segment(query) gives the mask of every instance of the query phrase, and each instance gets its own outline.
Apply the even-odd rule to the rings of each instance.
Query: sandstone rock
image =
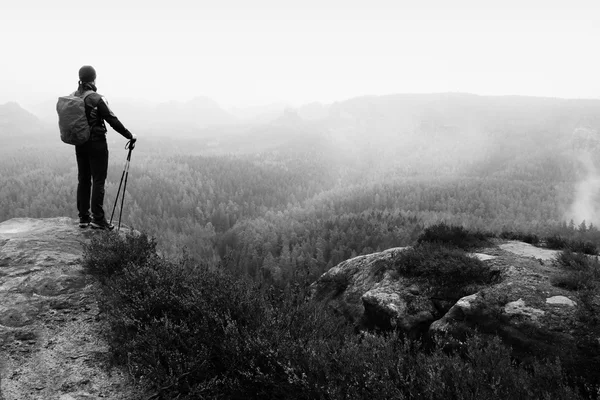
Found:
[[[363,323],[364,311],[362,297],[365,293],[374,288],[376,284],[383,281],[387,271],[394,260],[405,248],[392,248],[383,252],[357,257],[343,262],[332,268],[320,277],[311,287],[313,298],[319,301],[323,301],[336,311],[346,316],[351,322],[358,324]]]
[[[471,253],[470,255],[475,258],[479,259],[481,261],[488,261],[497,258],[497,256],[490,255],[481,253]]]
[[[425,329],[431,322],[435,320],[438,313],[433,303],[428,297],[418,294],[422,291],[416,289],[416,285],[412,284],[407,284],[401,280],[395,283],[388,275],[384,281],[361,296],[361,298],[364,308],[364,314],[367,320],[374,326],[384,329],[396,328],[409,333],[416,333]]]
[[[528,318],[533,321],[537,321],[537,319],[545,314],[545,312],[536,308],[526,306],[524,301],[520,298],[519,300],[507,303],[504,308],[504,313],[510,316],[519,315],[524,316]]]
[[[313,298],[324,302],[330,307],[345,317],[361,329],[399,329],[413,337],[427,331],[429,325],[453,305],[444,299],[432,298],[426,287],[416,279],[399,276],[393,270],[394,263],[399,254],[407,248],[394,248],[381,252],[357,257],[343,262],[322,275],[312,286]]]
[[[508,251],[523,257],[529,257],[546,261],[550,261],[556,258],[557,254],[561,251],[555,250],[545,249],[536,247],[530,244],[518,241],[506,241],[508,242],[499,244],[499,247],[503,250]]]
[[[80,229],[75,221],[69,218],[32,219],[19,218],[0,223],[0,378],[0,392],[6,400],[21,399],[41,399],[98,398],[97,394],[104,393],[110,399],[132,399],[136,397],[124,374],[116,370],[110,373],[102,367],[109,348],[100,335],[102,321],[93,318],[98,312],[94,294],[97,286],[85,273],[80,264],[83,243],[97,232],[90,229]],[[75,359],[68,356],[75,353],[86,355]],[[65,385],[74,382],[89,382],[84,385]]]
[[[550,304],[559,305],[564,305],[572,307],[576,306],[578,304],[565,296],[554,296],[546,299],[546,303]]]
[[[512,345],[516,355],[525,360],[534,357],[560,357],[568,365],[577,365],[577,359],[584,356],[579,350],[581,339],[586,335],[573,303],[566,295],[573,296],[571,292],[552,286],[549,277],[556,272],[557,267],[539,263],[537,258],[519,251],[516,257],[511,252],[496,258],[505,264],[505,280],[497,284],[487,287],[475,294],[460,299],[443,317],[431,324],[429,331],[432,336],[442,335],[459,338],[477,331],[484,334],[498,335],[507,343]],[[509,249],[514,250],[515,246],[513,242]]]

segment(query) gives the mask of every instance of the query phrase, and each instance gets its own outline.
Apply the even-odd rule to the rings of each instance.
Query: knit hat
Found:
[[[94,82],[96,78],[96,73],[95,69],[91,66],[87,65],[85,65],[80,68],[79,73],[79,78],[81,82]]]

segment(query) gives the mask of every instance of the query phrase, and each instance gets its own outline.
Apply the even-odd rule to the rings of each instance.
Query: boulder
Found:
[[[528,243],[521,242],[519,241],[510,240],[498,244],[499,248],[508,252],[521,256],[525,258],[534,258],[540,260],[547,261],[551,261],[555,259],[557,255],[560,251],[556,250],[542,248],[534,246]]]
[[[423,294],[419,286],[407,280],[393,281],[387,273],[385,278],[381,283],[376,285],[361,296],[362,303],[364,310],[365,321],[372,327],[377,327],[387,330],[392,328],[401,330],[410,334],[416,334],[425,331],[430,323],[435,320],[439,312],[430,298]]]
[[[553,261],[552,254],[547,250],[541,252],[530,248],[530,245],[511,242],[508,247],[501,245],[493,251],[499,256],[495,261],[500,263],[504,278],[500,283],[485,288],[472,295],[461,298],[443,317],[432,323],[429,329],[430,335],[447,340],[449,344],[460,343],[464,336],[476,331],[483,334],[500,336],[504,342],[510,344],[516,357],[523,362],[531,361],[535,357],[560,358],[563,366],[581,376],[585,376],[600,368],[600,327],[589,323],[585,316],[586,308],[580,299],[581,293],[552,286],[551,277],[555,274],[560,274],[561,270]],[[587,298],[587,304],[595,303],[600,306],[600,297],[597,293]]]
[[[363,318],[364,308],[361,297],[377,284],[382,281],[389,266],[397,256],[405,248],[393,248],[382,252],[353,258],[342,262],[325,273],[311,286],[312,297],[318,301],[323,301],[335,311],[346,316],[352,323],[359,323]]]
[[[393,267],[395,260],[406,248],[401,247],[353,258],[345,261],[332,268],[320,277],[312,286],[312,297],[318,301],[322,301],[329,307],[346,318],[360,329],[399,329],[412,336],[422,333],[452,305],[442,299],[432,298],[421,282],[415,279],[398,276]]]
[[[507,247],[502,243],[496,251],[500,256],[495,259],[502,269],[503,280],[476,293],[462,298],[441,318],[433,323],[429,329],[432,334],[451,332],[463,332],[471,331],[475,328],[483,332],[498,333],[515,342],[530,342],[532,329],[547,329],[555,339],[569,337],[571,331],[578,326],[574,308],[557,306],[566,302],[573,303],[574,293],[552,286],[550,278],[553,273],[558,273],[559,269],[550,262],[546,263],[540,262],[540,253],[535,253],[531,250],[525,250],[531,246],[524,243],[518,245],[512,240]],[[554,299],[564,299],[561,303]]]

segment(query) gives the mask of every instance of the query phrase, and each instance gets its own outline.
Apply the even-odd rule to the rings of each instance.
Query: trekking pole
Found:
[[[124,202],[126,186],[127,184],[129,169],[132,151],[135,146],[135,142],[128,141],[125,148],[129,150],[122,175],[115,201],[111,215],[110,224],[112,224],[114,214],[123,182],[123,178],[124,180],[123,191],[121,204],[117,231],[121,230],[120,229],[121,220]]]

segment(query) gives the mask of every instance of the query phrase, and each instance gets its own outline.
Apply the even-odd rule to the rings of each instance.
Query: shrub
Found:
[[[180,263],[173,263],[157,258],[152,258],[141,266],[131,264],[121,273],[106,282],[108,295],[105,304],[111,327],[110,341],[117,361],[133,363],[140,367],[135,373],[147,381],[163,382],[163,386],[171,386],[175,390],[196,385],[208,378],[231,372],[231,366],[239,362],[239,349],[260,325],[268,311],[249,281],[238,279],[220,271],[211,271],[206,268],[191,269]]]
[[[545,238],[546,246],[551,249],[562,250],[570,250],[574,252],[578,252],[591,255],[598,255],[598,250],[596,246],[593,242],[582,240],[569,239],[562,237],[558,235],[553,235]]]
[[[438,244],[424,243],[399,254],[395,262],[396,271],[401,275],[420,278],[428,282],[438,294],[451,299],[456,299],[475,292],[479,286],[493,283],[499,279],[499,272],[495,270],[476,258],[470,256],[460,249],[450,248]]]
[[[575,253],[570,250],[563,250],[554,263],[562,270],[551,277],[551,283],[556,286],[577,292],[578,304],[576,314],[578,320],[585,325],[585,331],[578,332],[578,348],[583,359],[573,366],[574,374],[586,383],[580,384],[584,387],[589,386],[589,381],[596,385],[600,383],[600,378],[596,372],[600,366],[600,344],[597,339],[600,334],[600,288],[600,264],[597,257],[579,253]],[[588,393],[594,390],[587,388]],[[597,398],[600,397],[600,390]]]
[[[156,244],[155,240],[142,233],[138,235],[132,233],[128,233],[123,236],[107,231],[103,231],[95,235],[89,244],[84,244],[84,254],[83,263],[89,272],[102,279],[108,278],[114,274],[122,271],[125,267],[131,263],[138,265],[144,264],[149,257],[156,257]]]
[[[103,279],[105,289],[101,296],[102,309],[107,320],[105,327],[114,362],[127,367],[132,377],[156,394],[150,398],[173,399],[332,399],[440,399],[453,398],[520,399],[531,398],[574,399],[583,398],[566,384],[566,377],[557,362],[541,361],[531,369],[512,363],[509,350],[496,339],[490,342],[475,338],[467,340],[459,353],[444,352],[441,345],[428,352],[422,351],[419,342],[404,339],[393,333],[385,335],[357,334],[341,319],[331,314],[318,302],[306,301],[306,295],[300,285],[291,285],[282,290],[258,288],[252,283],[224,272],[190,264],[185,258],[176,262],[157,257],[146,239],[101,235],[92,239],[84,257],[88,268]],[[472,265],[457,255],[457,251],[423,244],[411,258],[420,260],[426,252],[433,252],[437,262],[448,256],[453,261],[465,261],[461,268],[443,264],[440,268],[428,263],[422,270],[411,264],[403,265],[417,275],[442,282],[464,279],[476,283],[486,281],[486,274],[475,271],[480,267],[476,259]],[[125,256],[123,251],[129,248],[140,249],[147,253]],[[452,272],[459,274],[460,278],[451,277]]]
[[[448,353],[441,351],[439,345],[430,356],[421,356],[417,360],[418,368],[423,375],[430,371],[430,378],[425,380],[428,385],[420,389],[430,393],[434,388],[437,393],[435,397],[419,397],[426,398],[444,399],[448,398],[457,399],[572,399],[580,398],[576,391],[567,386],[560,362],[556,361],[535,361],[529,366],[517,364],[511,356],[511,349],[503,344],[499,338],[473,335],[465,340],[457,351]]]
[[[579,252],[590,255],[598,255],[598,251],[597,246],[593,243],[589,241],[581,240],[574,240],[569,242],[569,249],[575,252]]]
[[[444,223],[440,223],[426,228],[423,234],[421,234],[417,241],[419,244],[424,243],[437,243],[460,248],[464,250],[471,250],[475,248],[482,247],[489,245],[489,241],[487,239],[487,235],[481,232],[471,232],[462,227],[457,226],[447,225]]]
[[[547,248],[559,250],[566,249],[568,248],[568,243],[567,239],[562,237],[558,235],[553,235],[545,238]]]
[[[558,254],[555,264],[563,271],[552,276],[551,281],[553,285],[571,290],[592,290],[600,285],[600,263],[597,259],[581,253],[575,253],[567,249]]]
[[[522,241],[533,245],[537,245],[541,242],[539,236],[533,233],[528,233],[508,231],[504,231],[500,233],[499,237],[503,239],[514,240]]]
[[[497,337],[489,338],[473,336],[466,339],[459,352],[446,352],[438,342],[431,352],[426,352],[415,342],[401,338],[396,334],[381,336],[367,334],[359,338],[354,337],[333,348],[322,342],[309,345],[306,354],[313,374],[318,370],[323,376],[315,382],[320,389],[313,392],[316,398],[339,399],[526,399],[534,398],[559,399],[574,399],[581,398],[576,391],[568,386],[559,362],[544,361],[534,362],[532,366],[527,367],[516,364],[511,357],[511,351]]]
[[[322,298],[330,296],[332,297],[336,297],[343,293],[347,288],[351,282],[348,275],[341,273],[336,274],[327,274],[322,276],[319,280],[317,284],[319,288],[318,292],[322,294],[318,300],[322,300]]]

